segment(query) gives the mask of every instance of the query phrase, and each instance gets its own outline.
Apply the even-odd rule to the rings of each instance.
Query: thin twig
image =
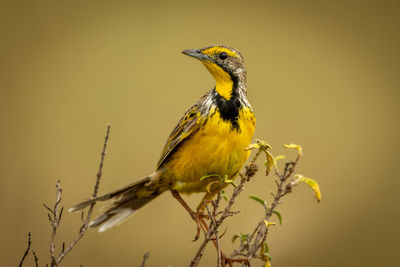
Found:
[[[22,266],[25,259],[29,252],[31,245],[31,234],[32,233],[28,232],[28,246],[23,255],[23,256],[20,261],[19,266],[20,267]]]
[[[77,236],[67,248],[61,253],[57,259],[57,265],[60,263],[71,250],[84,235],[86,232],[88,228],[91,218],[94,206],[95,206],[96,202],[95,202],[91,204],[87,214],[86,219],[79,232]],[[98,170],[96,177],[96,182],[94,188],[93,195],[91,196],[96,197],[97,195],[99,186],[102,175],[102,171],[104,160],[106,154],[106,150],[110,133],[110,129],[111,127],[112,126],[108,125],[104,143],[101,155],[101,158]]]
[[[145,267],[145,264],[147,260],[149,257],[150,252],[149,251],[147,252],[143,255],[143,260],[140,266],[141,267]]]
[[[217,251],[217,265],[218,267],[222,267],[221,256],[221,251],[217,227],[216,228],[214,232],[215,236],[216,247]],[[217,225],[215,218],[216,208],[214,207],[213,213],[211,213],[207,205],[208,204],[204,202],[204,207],[205,205],[208,214],[210,218],[212,224],[210,225],[218,226]]]
[[[249,181],[255,175],[258,170],[258,166],[254,163],[261,154],[260,149],[247,166],[246,164],[244,173],[239,173],[240,183],[235,187],[226,207],[222,212],[217,212],[219,205],[221,197],[221,187],[216,200],[214,204],[214,211],[209,218],[213,221],[208,228],[203,241],[195,255],[191,261],[189,266],[193,267],[197,266],[204,252],[204,250],[208,242],[212,240],[216,247],[218,255],[218,263],[221,263],[222,266],[225,266],[225,262],[226,260],[230,266],[232,261],[243,262],[248,265],[247,259],[235,259],[235,260],[227,258],[222,252],[220,248],[218,235],[217,231],[220,226],[227,217],[237,214],[237,212],[232,212],[231,209],[236,200],[240,193],[244,188],[244,184]],[[217,220],[215,217],[216,215],[221,215]],[[215,240],[211,237],[215,235]],[[206,204],[207,210],[210,213]]]
[[[189,266],[192,267],[193,267],[197,266],[204,252],[204,250],[207,244],[210,240],[209,237],[210,237],[208,232],[205,238],[199,248],[194,257],[191,261]]]
[[[38,267],[39,266],[38,259],[38,258],[33,248],[31,250],[34,257],[35,267]]]
[[[52,231],[52,232],[49,251],[50,251],[50,259],[51,261],[50,266],[56,266],[58,265],[55,254],[55,246],[56,248],[55,242],[57,231],[57,229],[59,225],[61,217],[58,212],[59,206],[61,201],[61,197],[62,191],[60,184],[60,182],[58,179],[56,186],[57,191],[56,192],[56,201],[53,210],[50,211],[53,215],[52,219],[50,215],[49,214],[49,219],[51,223]],[[50,210],[50,208],[44,204],[45,207],[49,210]]]
[[[279,169],[275,167],[275,175],[279,178],[275,180],[276,187],[276,192],[270,194],[274,197],[270,207],[265,206],[265,214],[264,218],[260,220],[256,227],[251,234],[248,239],[249,244],[246,248],[242,246],[231,254],[231,258],[238,255],[246,255],[248,261],[249,261],[256,256],[257,250],[258,252],[265,242],[269,231],[269,227],[264,222],[269,220],[278,205],[282,203],[281,201],[282,197],[291,192],[294,185],[292,182],[294,180],[288,182],[289,179],[294,172],[300,159],[301,154],[299,153],[295,161],[290,161],[286,162],[283,173],[280,173]]]
[[[57,230],[60,224],[64,208],[62,207],[60,208],[62,189],[59,180],[56,185],[56,201],[52,210],[48,205],[44,204],[44,207],[51,213],[48,213],[48,218],[51,224],[52,230],[49,252],[50,252],[50,267],[57,267],[60,263],[71,250],[84,235],[88,227],[91,217],[95,203],[91,204],[85,220],[82,225],[77,236],[67,248],[65,248],[65,243],[63,242],[60,254],[56,257],[56,240]],[[104,143],[101,155],[101,159],[96,177],[96,182],[94,188],[93,197],[96,197],[98,190],[100,182],[104,160],[106,153],[106,149],[110,133],[110,125],[108,125]],[[38,265],[38,261],[35,253],[32,249],[35,259],[35,264]],[[82,220],[83,218],[83,212],[82,214]]]

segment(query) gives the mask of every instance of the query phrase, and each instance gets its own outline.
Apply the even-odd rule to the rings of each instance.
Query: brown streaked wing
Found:
[[[189,109],[181,119],[170,135],[164,147],[159,161],[157,165],[157,170],[163,164],[174,149],[179,145],[187,138],[197,131],[199,127],[198,121],[200,114],[200,109],[205,99],[207,98],[208,94],[206,94]]]

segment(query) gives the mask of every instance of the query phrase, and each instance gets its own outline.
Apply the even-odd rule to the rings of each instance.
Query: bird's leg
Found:
[[[171,190],[172,195],[185,209],[190,215],[194,221],[196,218],[196,212],[193,211],[182,198],[178,192],[173,190]]]
[[[177,191],[171,190],[172,195],[175,199],[179,200],[178,201],[185,209],[190,215],[192,219],[196,222],[197,228],[196,234],[193,241],[195,241],[199,238],[200,234],[200,229],[201,231],[202,227],[205,232],[208,231],[208,227],[207,223],[203,219],[205,216],[201,214],[201,210],[198,209],[197,212],[195,212],[190,208]]]
[[[178,192],[176,191],[171,190],[172,195],[185,209],[196,223],[197,227],[197,232],[194,241],[198,239],[200,234],[200,231],[202,228],[205,233],[208,231],[208,225],[204,218],[209,217],[202,214],[201,213],[203,208],[205,207],[201,205],[197,208],[197,212],[194,212],[187,204],[182,198]],[[222,264],[225,266],[228,264],[229,266],[233,266],[233,263],[236,262],[240,263],[244,263],[249,266],[250,266],[247,259],[236,259],[230,258],[223,253],[221,249]],[[211,239],[215,247],[218,249],[216,238]],[[214,205],[215,204],[211,201],[207,200],[200,202],[202,203],[206,202],[210,202]]]

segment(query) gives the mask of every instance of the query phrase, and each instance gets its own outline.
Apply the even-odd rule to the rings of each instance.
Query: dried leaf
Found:
[[[261,140],[258,140],[257,138],[256,143],[251,144],[247,147],[245,148],[246,152],[247,150],[251,150],[257,148],[258,148],[264,151],[268,149],[269,149],[273,148],[266,142]]]
[[[276,164],[277,162],[278,161],[287,158],[283,155],[277,155],[279,156],[275,157],[274,161],[275,161]]]
[[[284,147],[287,148],[293,148],[297,149],[300,156],[302,155],[302,147],[299,145],[291,143],[292,144],[287,144],[289,145],[285,144]]]
[[[273,166],[276,166],[275,160],[272,154],[267,150],[265,150],[265,152],[267,159],[265,162],[266,171],[266,175],[268,175],[271,170]]]
[[[297,178],[295,182],[297,183],[299,182],[303,182],[305,183],[314,191],[315,195],[316,198],[319,203],[322,197],[321,194],[320,188],[317,182],[313,179],[305,177],[304,176],[300,174],[296,174],[295,177]]]
[[[261,259],[265,261],[265,265],[263,265],[268,267],[271,266],[271,261],[272,259],[269,253],[269,249],[267,244],[265,241],[263,245],[261,248],[260,253]]]
[[[244,149],[246,151],[251,150],[257,148],[259,148],[260,147],[258,143],[254,143],[252,144],[251,144]]]
[[[266,220],[264,220],[264,222],[267,227],[276,225],[276,223],[274,222],[270,222]]]

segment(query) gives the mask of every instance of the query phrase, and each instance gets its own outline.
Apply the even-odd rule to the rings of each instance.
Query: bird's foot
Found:
[[[201,229],[203,228],[204,231],[208,231],[208,226],[205,220],[204,219],[208,220],[209,218],[209,216],[205,214],[204,214],[200,211],[196,212],[194,212],[191,215],[193,219],[196,223],[197,228],[196,229],[196,234],[193,240],[192,240],[193,242],[198,240],[200,236]]]

